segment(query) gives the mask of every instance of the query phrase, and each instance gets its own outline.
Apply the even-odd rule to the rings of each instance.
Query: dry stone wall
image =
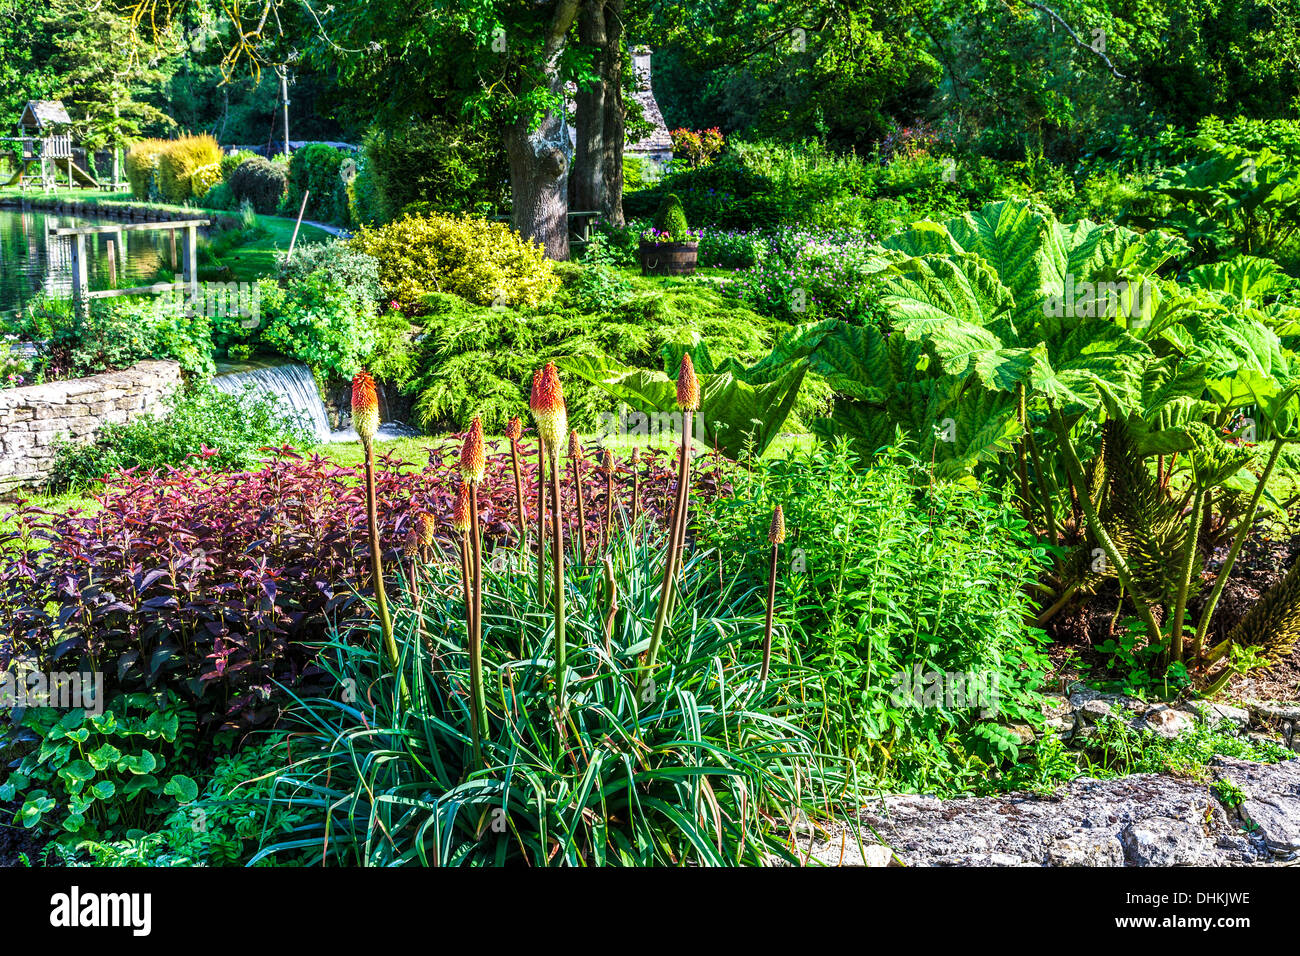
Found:
[[[105,424],[122,423],[150,410],[182,381],[179,364],[169,361],[146,361],[125,370],[78,379],[0,390],[0,494],[24,486],[38,485],[48,477],[53,460],[55,440],[60,436],[89,441]]]

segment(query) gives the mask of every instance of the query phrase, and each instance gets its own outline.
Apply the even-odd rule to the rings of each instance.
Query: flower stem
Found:
[[[779,544],[773,543],[771,547],[771,553],[769,575],[769,583],[762,654],[762,663],[759,677],[760,683],[766,681],[769,672],[772,640],[774,610],[777,576]]]
[[[553,531],[552,554],[553,569],[555,650],[555,678],[558,707],[562,714],[565,704],[565,685],[567,670],[567,650],[565,636],[565,607],[564,562],[562,532],[563,519],[561,501],[560,471],[555,450],[551,451],[551,463],[552,498],[554,511],[552,526]]]
[[[572,480],[576,502],[576,514],[578,534],[578,549],[577,562],[580,566],[586,564],[587,558],[587,542],[585,516],[585,509],[580,459],[575,456],[572,460]]]
[[[472,719],[471,724],[473,734],[475,764],[482,765],[482,742],[487,722],[483,678],[482,655],[482,543],[478,512],[477,485],[472,485],[470,491],[470,533],[472,576],[472,631],[470,641],[470,667]]]
[[[511,456],[517,508],[517,517],[520,539],[520,551],[527,553],[528,541],[526,508],[523,493],[519,454],[518,440],[511,439]],[[524,561],[526,567],[526,557]]]
[[[545,573],[545,558],[546,542],[545,525],[546,503],[546,448],[544,440],[539,435],[538,444],[537,491],[537,597],[539,605],[546,603]]]
[[[678,546],[679,536],[683,533],[689,480],[689,443],[691,413],[687,410],[684,414],[684,425],[679,460],[679,471],[675,503],[671,519],[658,608],[650,644],[646,653],[647,668],[651,670],[655,667],[659,650],[669,614],[669,607],[675,580],[680,551]]]

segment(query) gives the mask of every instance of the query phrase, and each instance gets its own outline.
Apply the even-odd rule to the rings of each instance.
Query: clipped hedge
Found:
[[[145,201],[158,200],[179,204],[202,196],[222,178],[222,152],[214,137],[204,135],[183,137],[173,140],[149,139],[136,142],[126,154],[125,171],[134,198]]]
[[[384,296],[405,311],[423,312],[425,298],[433,293],[452,293],[477,304],[513,307],[538,305],[549,299],[560,287],[560,280],[539,244],[517,235],[507,224],[465,216],[422,215],[410,215],[379,228],[362,227],[349,243],[378,260]]]
[[[169,142],[159,156],[158,169],[159,188],[163,199],[169,203],[182,204],[192,198],[202,197],[212,186],[221,181],[221,169],[222,151],[216,140],[210,135],[200,135],[180,138]]]
[[[283,167],[263,157],[253,156],[234,169],[227,182],[237,204],[248,200],[259,214],[274,214],[286,192],[287,176]]]
[[[147,139],[138,141],[132,145],[125,157],[125,175],[130,185],[133,198],[145,201],[150,199],[150,189],[154,176],[158,172],[161,158],[168,146],[169,141],[158,139]]]
[[[347,151],[323,144],[312,144],[291,153],[288,175],[289,208],[297,210],[305,193],[307,195],[306,218],[344,225],[349,225],[348,189],[340,174],[343,164],[352,155]]]

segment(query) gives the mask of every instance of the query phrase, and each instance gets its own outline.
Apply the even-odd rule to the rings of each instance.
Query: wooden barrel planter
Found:
[[[650,243],[642,241],[639,249],[643,275],[692,275],[696,269],[698,254],[698,242]]]

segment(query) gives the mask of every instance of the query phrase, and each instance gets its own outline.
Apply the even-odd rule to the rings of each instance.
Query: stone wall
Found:
[[[37,485],[47,477],[53,461],[55,439],[61,435],[89,441],[104,424],[121,423],[150,409],[168,392],[181,383],[180,365],[170,361],[146,361],[123,371],[107,373],[87,378],[0,390],[0,494],[24,485]]]

